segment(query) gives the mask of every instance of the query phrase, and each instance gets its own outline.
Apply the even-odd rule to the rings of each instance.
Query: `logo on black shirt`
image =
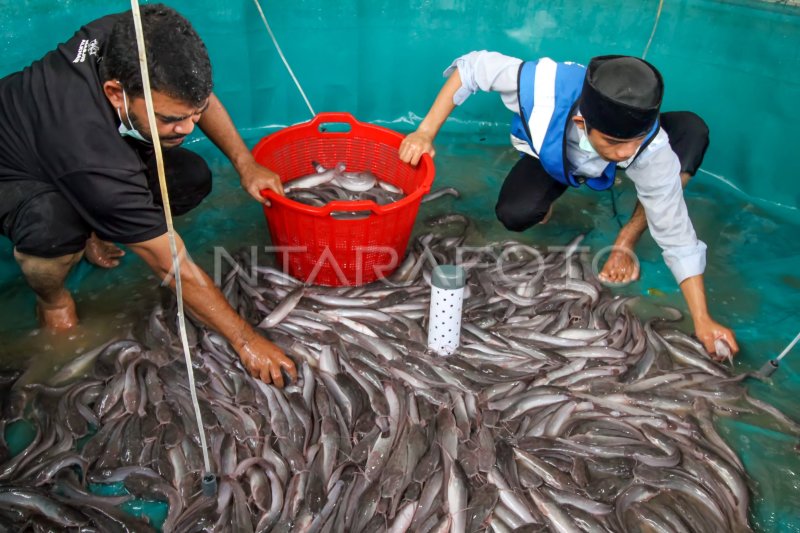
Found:
[[[90,40],[85,39],[80,42],[78,49],[76,57],[73,61],[73,63],[77,63],[85,61],[87,55],[92,55],[96,56],[100,48],[97,39]]]

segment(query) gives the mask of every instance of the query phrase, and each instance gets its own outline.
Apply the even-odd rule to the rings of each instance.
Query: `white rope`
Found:
[[[642,59],[645,59],[650,47],[657,29],[663,6],[664,0],[660,0],[653,28],[650,36],[642,55]]]
[[[196,417],[203,455],[205,471],[210,474],[211,470],[203,422],[198,401],[186,330],[180,269],[180,261],[178,254],[164,169],[163,156],[154,113],[145,46],[138,0],[131,0],[132,12],[134,20],[143,88],[149,124],[156,158],[159,181],[167,227],[167,231],[172,257],[178,308],[178,320],[181,340],[184,353],[192,401]]]
[[[776,362],[779,362],[784,356],[788,354],[791,349],[800,341],[800,333],[799,331],[797,335],[794,339],[783,351],[776,359]]]
[[[298,89],[313,118],[316,114],[309,101],[298,80],[293,72],[280,47],[275,36],[274,35],[258,0],[253,0],[259,12],[263,22],[269,34],[278,53],[291,77]]]

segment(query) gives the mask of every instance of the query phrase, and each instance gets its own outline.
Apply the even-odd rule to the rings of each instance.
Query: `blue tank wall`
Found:
[[[536,2],[513,0],[500,4],[459,0],[300,1],[263,3],[274,32],[316,110],[347,110],[362,120],[393,122],[396,129],[408,129],[425,113],[442,81],[441,72],[456,55],[475,49],[491,49],[525,58],[543,56],[586,63],[591,56],[609,53],[641,55],[651,33],[659,5],[659,0],[548,0]],[[647,58],[660,68],[666,81],[665,110],[690,109],[702,115],[710,125],[713,140],[703,169],[728,181],[741,191],[796,214],[800,208],[800,182],[790,171],[796,166],[791,134],[800,120],[800,8],[769,2],[701,0],[667,0],[664,6]],[[214,65],[217,90],[242,131],[305,120],[310,115],[274,50],[253,2],[170,1],[191,20],[207,43]],[[0,75],[19,69],[69,36],[81,23],[109,12],[129,9],[127,2],[29,0],[20,2],[0,1]],[[509,114],[494,95],[479,95],[454,113],[449,129],[477,130],[503,143]]]

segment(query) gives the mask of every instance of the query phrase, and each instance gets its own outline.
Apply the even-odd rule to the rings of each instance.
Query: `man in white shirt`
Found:
[[[526,62],[494,52],[478,51],[457,58],[445,72],[449,78],[417,130],[406,137],[399,150],[401,160],[415,165],[424,152],[434,156],[433,140],[450,112],[478,90],[499,92],[505,106],[515,114],[510,141],[522,156],[502,185],[496,208],[498,219],[511,231],[522,231],[549,218],[553,204],[569,186],[605,190],[613,185],[617,168],[622,168],[634,183],[639,201],[629,222],[620,230],[614,249],[599,276],[602,281],[619,283],[636,280],[640,274],[632,250],[648,226],[684,295],[693,319],[696,334],[710,354],[716,354],[715,342],[722,339],[735,353],[739,350],[733,332],[712,319],[708,312],[703,281],[706,245],[696,237],[681,190],[700,165],[708,143],[708,130],[701,118],[692,113],[660,113],[664,82],[656,68],[641,59],[625,56],[605,56],[594,58],[587,68],[574,63],[557,63],[547,58]]]

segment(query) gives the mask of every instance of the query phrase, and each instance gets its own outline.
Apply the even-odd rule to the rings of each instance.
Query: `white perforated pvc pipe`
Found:
[[[462,312],[465,283],[465,273],[462,267],[453,265],[441,265],[434,268],[431,277],[431,297],[428,324],[428,348],[440,355],[451,355],[458,347],[460,343]]]

